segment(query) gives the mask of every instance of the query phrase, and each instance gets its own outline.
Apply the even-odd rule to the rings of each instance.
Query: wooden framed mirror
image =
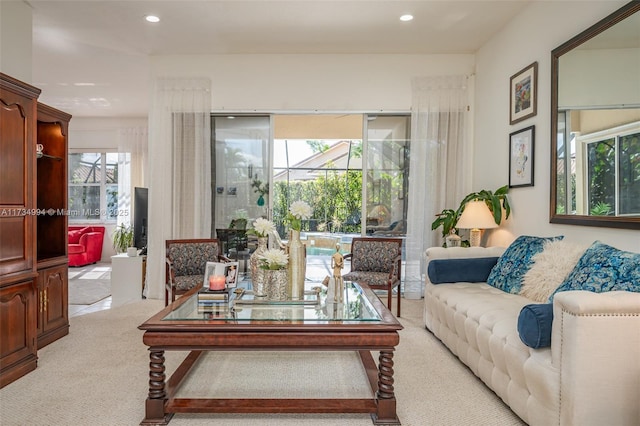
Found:
[[[551,139],[550,222],[587,226],[640,229],[640,2],[632,1],[575,37],[553,50],[551,54]]]

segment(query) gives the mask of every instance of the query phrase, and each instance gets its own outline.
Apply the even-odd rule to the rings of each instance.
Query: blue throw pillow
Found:
[[[488,276],[491,270],[498,260],[498,257],[489,257],[485,258],[467,258],[445,259],[436,259],[429,262],[428,273],[430,281],[434,284],[460,282],[486,282]]]
[[[488,284],[509,293],[516,294],[520,292],[523,277],[530,268],[532,264],[531,258],[536,254],[542,252],[546,241],[558,240],[562,240],[564,236],[548,237],[520,236],[509,246],[498,260],[497,264],[492,270],[487,280]]]
[[[523,307],[519,315],[517,327],[520,338],[523,343],[528,346],[536,349],[551,346],[551,338],[553,315],[553,303],[545,304],[530,304]]]
[[[574,268],[551,296],[548,301],[553,301],[554,295],[561,291],[580,290],[592,291],[597,293],[611,291],[623,291],[640,292],[640,254],[620,250],[597,241],[586,250]]]

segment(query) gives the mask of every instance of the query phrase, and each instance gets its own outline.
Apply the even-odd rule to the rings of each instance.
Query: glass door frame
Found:
[[[369,117],[401,117],[407,119],[407,131],[406,140],[410,145],[410,126],[411,114],[407,111],[376,112],[348,111],[343,112],[329,111],[322,111],[262,112],[257,111],[232,113],[227,111],[215,111],[211,113],[212,118],[233,116],[240,117],[269,117],[269,138],[267,142],[267,152],[265,178],[269,186],[269,193],[267,198],[266,213],[268,219],[273,220],[274,205],[273,192],[274,188],[273,171],[273,164],[275,144],[275,117],[282,114],[291,115],[345,114],[362,115],[362,183],[361,224],[360,236],[367,236],[366,219],[369,212],[367,200],[369,195],[367,179],[371,170],[369,166],[369,150],[371,142],[369,136]],[[403,217],[406,222],[406,210],[407,204],[406,195],[408,191],[408,149],[404,154],[403,185],[404,194],[403,211]],[[212,142],[215,150],[216,135],[212,132]],[[250,228],[252,224],[248,223],[246,228]],[[214,164],[218,161],[214,157]],[[214,217],[213,224],[217,222]],[[217,188],[213,188],[214,193]]]

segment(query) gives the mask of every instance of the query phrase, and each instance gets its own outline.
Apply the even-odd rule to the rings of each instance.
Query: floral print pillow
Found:
[[[520,236],[512,243],[500,257],[487,278],[487,284],[502,290],[508,293],[518,294],[521,288],[523,277],[531,267],[532,263],[532,256],[543,251],[545,241],[562,240],[564,236],[550,237]]]
[[[611,291],[623,291],[640,292],[640,254],[620,250],[597,241],[595,241],[584,253],[573,270],[550,297],[549,302],[553,300],[554,295],[561,291],[580,290],[592,291],[597,293]]]

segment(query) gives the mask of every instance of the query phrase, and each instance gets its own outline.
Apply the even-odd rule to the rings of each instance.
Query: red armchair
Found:
[[[82,266],[98,262],[101,258],[105,227],[101,226],[68,226],[68,262],[69,266]]]

